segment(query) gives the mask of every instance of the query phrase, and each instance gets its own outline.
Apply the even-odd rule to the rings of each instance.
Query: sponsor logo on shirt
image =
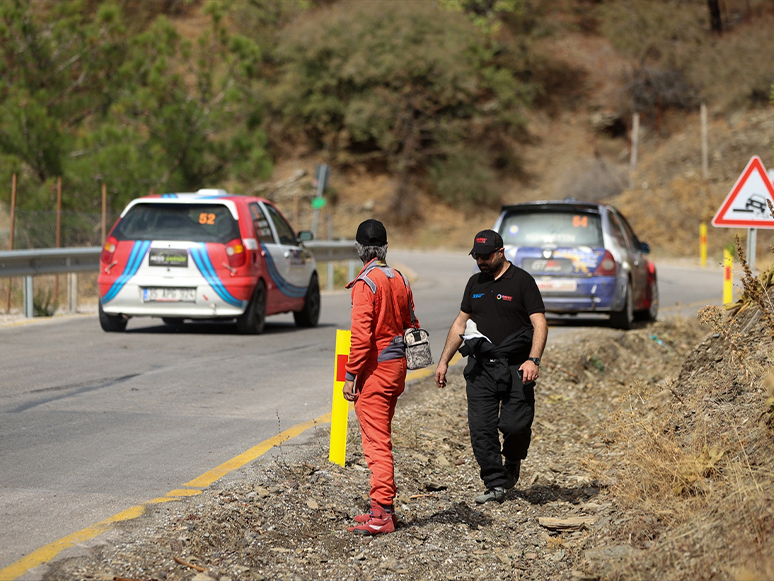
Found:
[[[512,296],[511,296],[500,294],[497,295],[497,300],[512,301]]]
[[[472,296],[473,300],[474,299],[482,298],[484,295],[484,293],[474,293]]]

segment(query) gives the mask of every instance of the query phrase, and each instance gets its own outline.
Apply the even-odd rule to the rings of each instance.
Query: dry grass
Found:
[[[736,247],[745,273],[743,298],[726,313],[716,307],[703,308],[699,319],[713,331],[685,362],[679,377],[658,385],[640,382],[631,388],[612,418],[606,435],[611,449],[617,451],[597,468],[604,474],[616,476],[611,491],[619,503],[637,517],[629,532],[629,541],[644,550],[637,557],[623,560],[606,572],[605,579],[648,578],[656,570],[673,579],[774,579],[774,563],[769,556],[774,540],[774,471],[769,467],[774,449],[772,422],[774,418],[774,361],[772,357],[774,322],[772,318],[771,274],[765,273],[755,279],[747,264],[739,242]]]
[[[652,403],[660,394],[639,392],[630,393],[629,407],[614,418],[610,434],[623,456],[615,457],[616,481],[611,492],[626,510],[638,516],[629,530],[629,542],[647,549],[640,557],[613,566],[605,579],[643,578],[655,571],[666,572],[669,579],[711,579],[740,578],[736,572],[744,570],[750,579],[774,579],[774,565],[768,557],[774,524],[774,473],[760,464],[767,464],[772,452],[770,431],[761,429],[754,417],[740,418],[736,411],[708,406],[701,390],[693,397],[665,405]],[[706,552],[720,568],[714,572],[707,569]],[[749,449],[758,450],[752,457]]]
[[[33,283],[33,302],[36,316],[51,316],[59,312],[66,311],[68,304],[68,274],[35,276]],[[24,302],[23,280],[20,276],[13,278],[0,278],[0,314],[18,314],[23,312]],[[78,273],[78,291],[77,296],[78,308],[90,309],[95,308],[98,300],[97,287],[97,273]]]

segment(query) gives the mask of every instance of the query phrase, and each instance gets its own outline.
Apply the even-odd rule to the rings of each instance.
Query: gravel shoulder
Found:
[[[354,515],[366,510],[369,472],[361,452],[357,420],[350,416],[346,467],[327,462],[328,430],[322,428],[282,445],[249,466],[222,479],[195,497],[151,506],[142,517],[116,524],[109,532],[60,554],[56,560],[27,573],[22,580],[252,580],[361,579],[372,580],[557,579],[580,580],[640,578],[727,579],[735,569],[731,543],[720,561],[717,553],[696,554],[668,541],[673,537],[701,545],[706,534],[696,538],[682,528],[701,509],[691,505],[684,518],[661,515],[629,489],[633,479],[644,478],[630,449],[633,442],[648,443],[620,429],[658,424],[657,417],[682,410],[696,384],[685,378],[707,352],[713,336],[695,320],[672,318],[626,332],[605,328],[577,329],[549,341],[536,394],[536,417],[529,457],[524,461],[520,481],[501,504],[476,505],[472,500],[483,488],[470,447],[461,364],[452,368],[448,389],[438,390],[430,378],[413,382],[399,402],[393,426],[400,527],[392,534],[364,539],[346,531]],[[756,391],[749,404],[762,407],[763,397]],[[687,504],[708,494],[687,494]],[[675,492],[677,512],[685,496]],[[701,481],[716,481],[711,470]]]

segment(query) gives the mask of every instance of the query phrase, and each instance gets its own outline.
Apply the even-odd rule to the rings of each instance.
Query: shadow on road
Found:
[[[549,327],[564,328],[610,328],[611,326],[608,316],[604,315],[585,314],[579,315],[563,315],[547,314],[546,316]],[[645,328],[650,324],[646,321],[635,321],[632,325],[632,329],[640,329]]]
[[[198,322],[190,321],[180,324],[168,324],[151,319],[134,323],[136,327],[132,328],[134,322],[130,321],[125,333],[130,334],[155,334],[159,335],[168,334],[180,334],[223,335],[228,336],[239,335],[235,322],[211,321],[204,321]],[[293,332],[302,332],[305,330],[298,327],[292,322],[267,322],[262,335],[275,335]],[[336,327],[334,323],[320,324],[316,328]]]

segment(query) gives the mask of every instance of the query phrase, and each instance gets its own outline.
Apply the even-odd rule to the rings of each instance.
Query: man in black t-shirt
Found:
[[[468,416],[472,446],[486,491],[474,499],[479,505],[491,500],[503,502],[506,489],[512,488],[518,482],[521,460],[526,457],[531,438],[531,427],[534,416],[534,388],[548,332],[545,309],[537,284],[530,274],[505,260],[502,237],[492,229],[477,233],[471,253],[481,271],[469,278],[462,301],[460,312],[450,328],[435,374],[436,383],[439,388],[445,387],[449,361],[457,350],[469,357],[464,373],[467,384]],[[503,434],[502,444],[498,430]]]

